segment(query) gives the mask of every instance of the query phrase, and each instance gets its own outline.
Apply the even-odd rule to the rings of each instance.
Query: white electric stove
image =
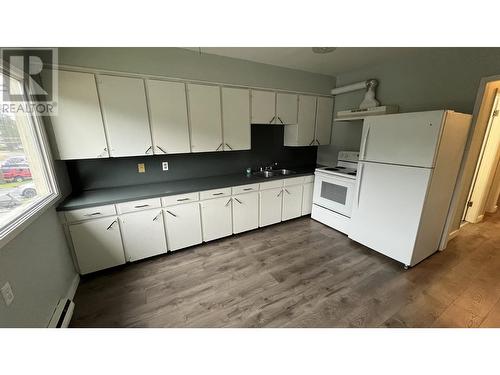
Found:
[[[323,167],[315,169],[315,180],[313,197],[312,218],[346,234],[349,234],[350,217],[352,209],[353,197],[356,185],[356,174],[359,155],[359,151],[340,151],[338,155],[338,162],[336,167]]]

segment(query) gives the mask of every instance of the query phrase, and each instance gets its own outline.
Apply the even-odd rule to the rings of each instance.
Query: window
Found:
[[[44,132],[41,118],[34,113],[18,112],[12,111],[12,105],[7,111],[8,95],[4,81],[10,79],[10,92],[18,94],[23,93],[22,81],[12,75],[8,76],[0,70],[0,84],[2,88],[2,95],[0,99],[0,157],[0,247],[25,227],[36,215],[57,198],[58,193]]]

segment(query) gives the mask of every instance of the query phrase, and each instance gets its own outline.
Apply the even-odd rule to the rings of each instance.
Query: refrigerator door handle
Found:
[[[360,193],[361,186],[362,180],[363,167],[364,165],[363,163],[359,163],[358,168],[359,180],[358,178],[356,189],[356,207],[359,207]]]
[[[360,159],[363,160],[365,159],[366,152],[366,148],[370,131],[371,128],[369,123],[368,122],[366,133],[363,139],[360,152]]]

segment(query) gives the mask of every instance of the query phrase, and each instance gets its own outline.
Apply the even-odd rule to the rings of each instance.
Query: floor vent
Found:
[[[65,298],[64,299],[60,299],[58,304],[56,307],[52,317],[49,323],[48,328],[67,328],[71,320],[74,309],[74,302],[69,299]]]

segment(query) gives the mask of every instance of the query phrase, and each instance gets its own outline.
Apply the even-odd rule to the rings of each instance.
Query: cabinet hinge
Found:
[[[473,202],[471,201],[470,200],[467,204],[467,207],[472,207],[473,206]]]

